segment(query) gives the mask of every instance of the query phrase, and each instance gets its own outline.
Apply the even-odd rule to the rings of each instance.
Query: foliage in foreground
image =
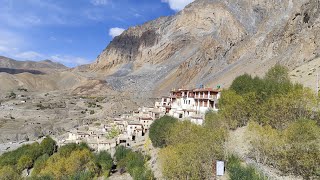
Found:
[[[26,145],[19,148],[17,150],[5,153],[0,157],[0,179],[22,179],[20,177],[22,170],[33,168],[31,176],[27,179],[35,180],[46,179],[46,180],[55,179],[91,179],[95,177],[103,176],[107,177],[113,164],[113,161],[110,154],[105,151],[96,154],[91,151],[87,144],[83,143],[79,144],[70,144],[60,147],[57,152],[55,141],[48,137],[39,144],[35,143],[30,145]]]
[[[206,119],[206,124],[203,126],[199,126],[194,124],[189,121],[177,122],[168,131],[165,141],[167,142],[167,147],[160,149],[160,159],[164,176],[168,179],[209,179],[213,177],[212,168],[213,162],[218,159],[224,159],[224,143],[227,137],[227,130],[224,122],[220,121],[215,112],[208,112]]]
[[[52,138],[48,137],[46,137],[40,144],[36,142],[32,144],[24,145],[17,149],[13,151],[7,152],[0,156],[0,177],[4,176],[5,175],[1,173],[7,172],[6,171],[2,169],[7,169],[9,173],[10,172],[16,172],[17,174],[21,174],[21,172],[25,169],[29,169],[33,166],[35,161],[40,157],[44,155],[49,155],[54,154],[52,153],[56,151],[56,143]]]
[[[251,152],[256,161],[262,163],[271,165],[284,172],[300,175],[305,179],[309,179],[313,177],[320,178],[320,128],[315,121],[303,119],[291,124],[284,130],[279,130],[275,129],[270,126],[262,126],[252,121],[249,126],[252,147]]]
[[[263,125],[269,125],[277,129],[284,129],[291,123],[303,118],[311,118],[320,124],[320,119],[319,114],[315,109],[317,106],[317,99],[314,93],[310,89],[305,88],[301,85],[290,82],[287,68],[277,65],[268,71],[264,78],[257,77],[253,78],[247,74],[241,75],[234,80],[229,90],[225,90],[222,94],[221,100],[219,102],[221,115],[229,125],[230,129],[235,129],[238,127],[245,126],[251,120]]]
[[[228,159],[227,166],[227,170],[229,173],[230,180],[266,180],[268,179],[259,172],[252,166],[246,166],[241,164],[241,159],[233,155],[231,155]]]
[[[159,119],[155,120],[151,125],[150,127],[149,136],[151,140],[154,147],[164,147],[167,145],[166,138],[168,131],[177,121],[177,119],[173,117],[169,116],[164,116]]]
[[[116,150],[115,157],[117,161],[117,165],[119,169],[125,168],[133,178],[135,180],[150,180],[155,179],[153,174],[151,170],[148,168],[146,163],[149,158],[150,157],[146,156],[139,152],[135,152],[122,146],[118,146]]]
[[[233,82],[229,90],[224,91],[221,98],[219,115],[227,122],[228,126],[232,129],[247,125],[250,121],[249,132],[252,146],[251,153],[257,162],[268,164],[280,170],[285,173],[291,173],[302,176],[307,179],[320,176],[320,126],[320,121],[318,101],[320,101],[311,90],[298,84],[294,84],[290,81],[287,68],[277,65],[268,71],[264,78],[252,77],[247,74],[237,77]]]
[[[160,152],[160,159],[162,166],[164,176],[168,179],[208,179],[212,178],[212,172],[210,168],[213,160],[225,160],[223,148],[226,138],[227,130],[233,130],[246,125],[250,122],[249,134],[252,147],[251,152],[252,157],[258,162],[273,166],[285,173],[292,173],[296,175],[301,175],[304,179],[308,179],[312,178],[319,179],[320,175],[320,126],[320,115],[319,111],[318,100],[314,93],[310,89],[305,88],[301,85],[290,82],[288,73],[288,69],[280,65],[276,65],[268,71],[263,78],[255,77],[245,74],[236,78],[229,89],[223,91],[219,104],[220,109],[218,113],[207,113],[204,127],[192,124],[189,122],[178,122],[172,123],[169,127],[163,128],[159,125],[154,124],[156,131],[151,139],[153,144],[157,147],[161,147]],[[265,179],[251,167],[241,166],[241,163],[234,163],[229,169],[233,175],[232,179]],[[158,133],[162,136],[157,137]]]

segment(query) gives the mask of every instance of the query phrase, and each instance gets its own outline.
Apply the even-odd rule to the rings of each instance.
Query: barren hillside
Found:
[[[280,63],[287,66],[293,71],[318,57],[319,51],[319,2],[315,0],[304,0],[300,1],[286,0],[275,1],[259,0],[252,1],[226,0],[197,0],[174,16],[160,18],[142,25],[130,28],[114,39],[91,66],[91,71],[100,73],[115,90],[135,92],[153,90],[155,93],[143,94],[143,96],[161,95],[171,88],[184,87],[193,87],[202,84],[209,86],[221,85],[227,87],[236,76],[245,73],[249,73],[253,75],[263,75],[273,64]],[[297,81],[304,83],[306,79],[302,78]],[[308,81],[316,82],[307,75]],[[320,65],[320,61],[314,61],[315,64]],[[311,86],[313,82],[305,84]]]
[[[12,70],[7,73],[14,74],[16,74],[26,72],[32,73],[32,71],[37,72],[39,73],[33,73],[35,74],[39,74],[50,73],[54,72],[68,69],[67,67],[62,64],[54,62],[53,62],[50,60],[45,60],[36,62],[34,61],[19,61],[2,56],[0,56],[0,72],[7,72],[5,71],[1,71],[1,69],[10,69]]]

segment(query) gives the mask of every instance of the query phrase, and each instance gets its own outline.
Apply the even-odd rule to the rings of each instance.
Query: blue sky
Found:
[[[112,38],[131,26],[142,24],[147,21],[163,16],[171,15],[182,9],[186,5],[194,0],[0,0],[0,55],[6,56],[19,60],[39,60],[50,59],[64,64],[70,67],[93,62],[100,53],[108,44]]]

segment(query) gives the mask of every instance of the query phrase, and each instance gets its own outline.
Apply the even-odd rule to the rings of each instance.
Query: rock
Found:
[[[236,76],[246,73],[261,76],[274,64],[279,63],[287,66],[292,70],[317,57],[319,52],[319,47],[317,43],[319,39],[319,2],[315,0],[304,0],[300,1],[286,0],[275,1],[259,0],[199,0],[193,2],[180,12],[172,16],[160,18],[135,27],[131,27],[113,40],[90,67],[91,71],[101,73],[106,76],[107,82],[114,90],[133,92],[139,97],[150,97],[165,93],[172,88],[185,87],[193,87],[201,85],[212,86],[221,85],[226,88]],[[153,93],[137,94],[142,91],[153,91]]]

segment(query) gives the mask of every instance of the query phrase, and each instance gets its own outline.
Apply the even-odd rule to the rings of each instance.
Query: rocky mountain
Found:
[[[50,60],[37,61],[19,61],[9,58],[2,56],[0,56],[0,72],[6,72],[10,74],[17,74],[25,72],[28,72],[34,74],[41,74],[50,73],[54,72],[68,69],[67,67],[62,64],[54,62]]]
[[[315,72],[319,70],[320,63],[319,58],[320,27],[319,8],[319,1],[315,0],[215,0],[196,0],[174,16],[160,18],[135,27],[131,27],[113,40],[90,67],[90,71],[99,73],[113,89],[122,91],[141,92],[142,96],[146,96],[148,92],[153,91],[149,95],[160,95],[172,88],[183,87],[192,87],[201,85],[210,86],[222,85],[222,87],[227,87],[235,77],[244,73],[261,76],[274,64],[279,63],[289,67],[293,79],[312,87],[316,80]]]

